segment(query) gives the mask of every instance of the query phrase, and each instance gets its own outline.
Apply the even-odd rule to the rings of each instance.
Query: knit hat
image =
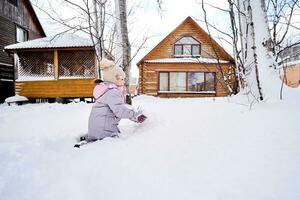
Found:
[[[103,81],[110,82],[111,82],[117,85],[118,81],[117,77],[118,78],[120,77],[125,78],[126,75],[125,74],[121,67],[117,66],[113,61],[103,58],[100,63],[100,67],[102,71],[102,77]]]

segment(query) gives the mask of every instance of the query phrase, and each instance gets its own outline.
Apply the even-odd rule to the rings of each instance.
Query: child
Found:
[[[98,83],[93,90],[93,94],[95,101],[90,114],[88,125],[88,131],[87,138],[85,138],[88,142],[93,141],[100,140],[106,137],[116,137],[120,132],[118,126],[119,122],[122,118],[126,118],[131,120],[135,122],[142,123],[147,117],[140,112],[142,111],[136,112],[132,109],[130,109],[126,106],[125,101],[126,94],[124,84],[125,74],[123,70],[119,67],[114,64],[114,62],[104,59],[100,64],[102,69],[103,82]]]

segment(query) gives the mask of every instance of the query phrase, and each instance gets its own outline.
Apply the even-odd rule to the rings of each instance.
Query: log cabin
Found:
[[[279,55],[280,60],[279,64],[280,72],[280,77],[283,82],[284,83],[288,86],[294,88],[295,88],[299,87],[300,83],[300,44],[298,44],[291,47],[284,49]]]
[[[63,98],[63,99],[92,97],[92,92],[94,85],[94,79],[98,77],[97,61],[94,46],[91,40],[70,33],[58,34],[60,35],[46,37],[6,46],[4,50],[14,54],[15,64],[15,68],[17,69],[15,85],[15,93],[18,95],[24,96],[31,100]],[[106,57],[112,59],[107,53]]]
[[[237,87],[236,70],[233,58],[190,17],[188,17],[137,63],[139,70],[139,93],[149,95],[163,97],[217,97],[230,95],[236,93]]]
[[[0,104],[8,97],[14,95],[14,60],[12,56],[2,51],[5,46],[16,43],[43,37],[47,36],[46,35],[29,0],[1,0],[0,3]]]

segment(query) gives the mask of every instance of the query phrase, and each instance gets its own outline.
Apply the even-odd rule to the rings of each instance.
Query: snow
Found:
[[[75,35],[77,34],[66,33],[62,33],[62,34],[36,39],[24,42],[14,44],[6,46],[4,49],[6,50],[21,49],[25,49],[44,48],[50,48],[79,47],[92,47],[94,46],[91,40]]]
[[[167,58],[161,59],[145,60],[146,63],[218,63],[217,59],[206,58],[202,57],[196,58],[189,58],[185,57],[183,58]],[[221,60],[219,60],[219,63],[229,63],[229,61]]]
[[[15,95],[16,96],[12,96],[5,99],[5,102],[8,103],[20,102],[24,101],[28,101],[27,97],[23,96]]]
[[[37,81],[44,80],[42,81],[49,80],[55,80],[54,78],[54,74],[51,78],[51,76],[46,77],[48,76],[43,77],[33,76],[29,76],[19,75],[17,79],[15,80],[18,81]]]
[[[300,64],[300,60],[293,60],[295,61],[286,62],[282,63],[279,67],[280,68],[287,67],[285,66],[292,67]]]
[[[219,199],[228,200],[238,199],[251,200],[280,200],[284,199],[295,200],[300,199],[299,187],[300,183],[300,141],[299,110],[300,90],[294,89],[299,93],[287,93],[284,101],[273,101],[265,102],[249,107],[241,96],[230,98],[190,98],[164,99],[146,96],[139,96],[133,99],[134,108],[140,106],[148,117],[144,124],[136,124],[128,120],[122,120],[120,126],[122,132],[121,137],[116,139],[110,138],[77,149],[73,148],[76,138],[86,132],[88,119],[92,104],[80,103],[61,104],[53,103],[29,104],[21,106],[8,106],[0,103],[0,192],[1,200],[21,199],[25,200],[70,199],[102,199],[111,200],[128,199],[133,200],[198,199],[215,200]]]

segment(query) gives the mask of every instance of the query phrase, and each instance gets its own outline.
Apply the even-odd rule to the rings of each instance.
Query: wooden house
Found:
[[[74,34],[65,33],[52,37],[47,37],[10,45],[5,47],[5,51],[7,51],[14,54],[15,62],[15,68],[17,69],[15,85],[15,93],[18,95],[24,96],[30,99],[41,99],[64,98],[77,98],[92,97],[92,92],[94,85],[93,80],[98,77],[98,70],[96,67],[96,58],[94,46],[91,40],[77,36]]]
[[[300,44],[298,44],[284,50],[279,54],[280,59],[279,66],[281,70],[281,78],[286,85],[290,87],[297,88],[300,84]]]
[[[139,93],[144,94],[163,97],[202,97],[225,96],[236,92],[237,86],[236,81],[234,59],[212,38],[190,17],[188,17],[137,63],[139,70]]]
[[[39,21],[29,0],[1,0],[0,3],[0,104],[6,97],[14,95],[14,61],[13,57],[3,51],[4,46],[33,39],[44,37],[46,36],[44,31]]]

